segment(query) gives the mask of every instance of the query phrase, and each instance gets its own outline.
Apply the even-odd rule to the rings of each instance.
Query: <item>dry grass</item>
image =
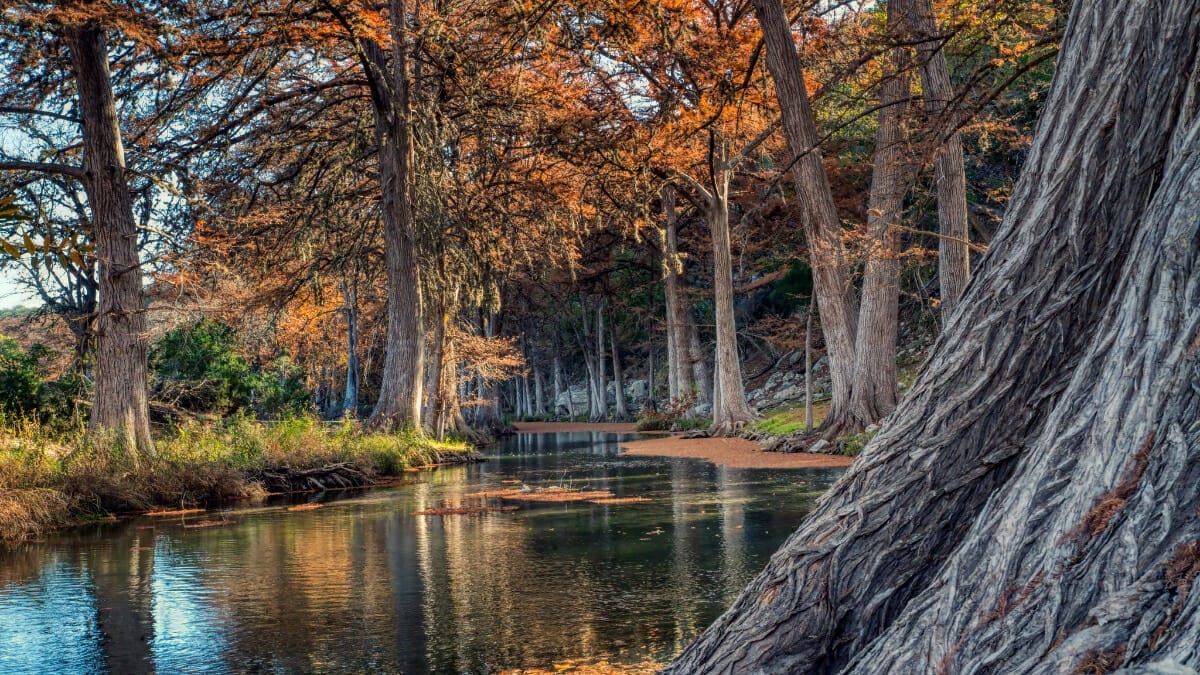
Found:
[[[366,434],[350,424],[333,427],[308,418],[268,424],[241,419],[205,426],[193,423],[157,438],[155,455],[135,459],[127,457],[117,443],[82,435],[62,437],[35,425],[0,419],[0,541],[13,541],[35,536],[53,527],[92,520],[116,513],[157,511],[164,515],[175,515],[265,494],[252,475],[269,468],[309,469],[337,463],[351,464],[368,476],[398,476],[411,467],[432,465],[471,456],[474,452],[464,443],[436,443],[414,433]]]
[[[63,523],[69,506],[68,498],[57,490],[46,488],[33,488],[31,489],[0,489],[0,539],[9,540],[38,536],[47,530]]]

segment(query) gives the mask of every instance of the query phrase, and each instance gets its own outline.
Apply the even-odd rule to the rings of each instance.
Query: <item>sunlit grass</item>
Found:
[[[781,408],[767,412],[762,420],[757,421],[751,425],[752,430],[760,431],[777,436],[782,436],[805,431],[805,405],[798,406]],[[814,429],[820,425],[829,409],[829,402],[815,402],[813,409]]]
[[[129,459],[118,446],[78,433],[65,435],[22,420],[4,420],[0,427],[0,539],[11,540],[35,535],[50,527],[126,511],[213,504],[253,495],[262,491],[251,477],[260,469],[306,469],[347,462],[369,476],[392,476],[409,469],[464,457],[472,450],[465,441],[438,442],[409,430],[393,434],[365,433],[354,423],[327,424],[306,417],[271,423],[235,418],[216,424],[189,424],[163,433],[157,440],[154,455]]]

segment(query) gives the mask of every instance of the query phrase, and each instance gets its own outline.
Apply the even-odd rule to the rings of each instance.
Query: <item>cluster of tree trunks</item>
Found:
[[[899,273],[895,225],[902,219],[904,196],[915,177],[903,123],[910,94],[910,47],[916,43],[926,107],[936,135],[945,131],[948,137],[937,145],[934,162],[938,188],[943,316],[950,316],[967,282],[969,267],[964,172],[961,141],[950,115],[954,92],[929,0],[900,0],[888,3],[887,41],[892,43],[881,87],[878,130],[867,227],[869,242],[861,303],[855,293],[837,211],[819,149],[819,138],[788,19],[779,0],[754,0],[755,11],[763,31],[769,69],[774,80],[792,160],[791,165],[814,278],[814,289],[829,358],[832,390],[830,408],[823,424],[826,439],[860,431],[890,413],[896,405],[896,328]]]
[[[673,673],[748,672],[952,672],[1181,672],[1200,661],[1200,442],[1200,120],[1200,3],[1195,0],[1099,0],[1074,4],[1054,82],[1029,158],[1002,227],[912,390],[856,462],[729,610],[667,669]]]

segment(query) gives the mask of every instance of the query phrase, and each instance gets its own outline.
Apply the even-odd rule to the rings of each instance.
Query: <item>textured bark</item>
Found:
[[[965,172],[961,134],[955,131],[936,149],[934,164],[938,201],[939,239],[939,274],[941,309],[944,323],[957,306],[970,278],[969,235]],[[950,122],[948,111],[953,107],[956,97],[944,49],[944,39],[939,36],[931,0],[902,0],[897,4],[905,15],[903,20],[915,39],[926,111],[934,129],[944,129]]]
[[[894,409],[897,401],[896,364],[899,283],[898,232],[893,226],[901,221],[909,173],[906,142],[903,129],[904,114],[911,89],[908,69],[910,64],[907,47],[896,47],[891,50],[885,69],[885,80],[881,88],[873,172],[868,209],[867,234],[868,246],[855,346],[854,376],[850,414],[855,427],[863,428],[881,419]],[[890,36],[899,36],[900,18],[893,3],[888,3],[888,32]]]
[[[1200,150],[1195,108],[1200,24],[1199,0],[1075,3],[1046,110],[1005,220],[976,277],[913,388],[862,455],[734,604],[668,669],[672,672],[1064,672],[1103,664],[1139,666],[1169,658],[1200,666],[1198,594],[1191,589],[1198,565],[1196,397],[1200,280],[1196,153]]]
[[[747,402],[737,346],[737,332],[734,308],[734,296],[729,219],[729,171],[726,167],[725,144],[723,140],[715,141],[712,160],[713,178],[712,202],[707,212],[713,249],[714,293],[716,348],[712,431],[726,434],[759,417]]]
[[[754,0],[755,13],[763,32],[767,64],[773,78],[789,150],[793,160],[792,167],[797,198],[807,242],[815,292],[821,312],[821,323],[827,345],[831,379],[831,402],[824,426],[835,431],[850,419],[857,309],[853,286],[850,282],[840,225],[818,144],[818,136],[799,59],[781,0]]]
[[[407,49],[403,26],[406,20],[405,0],[390,0],[392,40],[390,60],[377,44],[364,40],[364,53],[369,77],[382,193],[381,207],[384,227],[384,258],[388,292],[386,346],[379,398],[368,422],[374,428],[420,427],[424,363],[423,316],[411,199],[412,138]]]
[[[114,436],[131,456],[153,452],[147,394],[148,365],[142,279],[138,249],[138,237],[126,175],[124,152],[112,89],[104,31],[95,25],[66,27],[64,36],[70,51],[82,120],[84,184],[92,214],[97,258],[99,262],[99,299],[95,344],[96,359],[90,429],[95,433]]]

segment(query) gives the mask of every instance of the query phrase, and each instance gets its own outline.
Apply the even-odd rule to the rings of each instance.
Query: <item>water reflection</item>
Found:
[[[167,672],[294,671],[487,672],[506,667],[546,666],[558,659],[584,657],[631,661],[672,656],[712,620],[795,527],[816,495],[836,477],[837,471],[759,471],[726,469],[688,460],[617,456],[617,435],[575,434],[516,435],[485,464],[444,469],[424,475],[418,484],[339,497],[319,510],[294,512],[275,506],[229,513],[235,524],[190,530],[180,522],[134,522],[74,531],[0,555],[0,672]],[[469,492],[521,485],[563,485],[652,498],[647,504],[538,504],[510,513],[439,517],[413,516],[413,511],[461,503]]]

